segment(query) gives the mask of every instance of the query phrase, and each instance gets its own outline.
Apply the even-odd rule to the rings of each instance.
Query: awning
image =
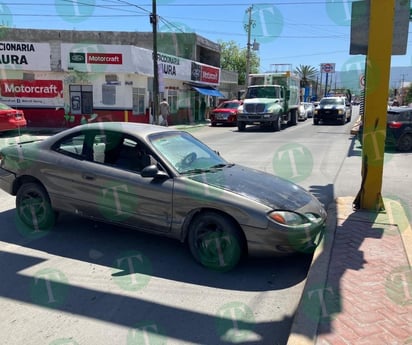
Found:
[[[211,88],[205,88],[192,86],[195,90],[204,95],[220,97],[224,98],[224,95],[219,91],[215,89]]]

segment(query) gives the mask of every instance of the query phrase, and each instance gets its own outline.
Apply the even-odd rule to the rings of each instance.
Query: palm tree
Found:
[[[318,70],[314,67],[307,65],[298,65],[300,66],[295,69],[295,73],[300,77],[301,81],[301,87],[305,87],[309,85],[312,82],[316,81],[316,77],[318,76]]]

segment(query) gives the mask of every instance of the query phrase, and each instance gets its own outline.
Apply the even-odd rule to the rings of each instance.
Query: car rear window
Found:
[[[403,116],[401,115],[404,113],[400,112],[392,111],[388,111],[387,114],[387,121],[397,121],[401,120]]]

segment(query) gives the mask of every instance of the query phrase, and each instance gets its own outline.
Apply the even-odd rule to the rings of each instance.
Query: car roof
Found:
[[[401,106],[397,107],[391,106],[387,112],[388,113],[400,113],[405,112],[412,111],[412,107],[406,106]]]
[[[119,131],[125,134],[138,137],[145,138],[152,134],[166,132],[175,132],[179,130],[163,126],[154,125],[142,123],[124,122],[97,122],[95,123],[85,124],[76,126],[72,128],[64,130],[48,138],[43,141],[45,145],[53,143],[70,134],[85,130],[90,131],[90,130],[101,131]]]

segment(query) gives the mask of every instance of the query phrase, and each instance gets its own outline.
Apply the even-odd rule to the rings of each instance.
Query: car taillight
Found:
[[[389,122],[388,125],[389,128],[394,129],[398,129],[402,127],[402,123],[400,122],[392,121],[394,122]]]

